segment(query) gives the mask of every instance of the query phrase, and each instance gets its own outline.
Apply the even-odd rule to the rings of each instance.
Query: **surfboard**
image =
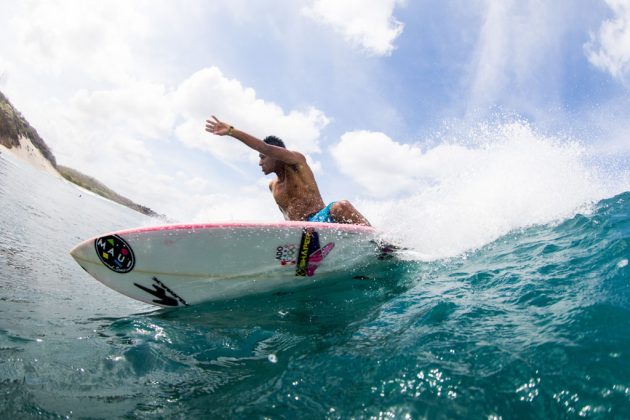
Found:
[[[70,254],[85,271],[105,285],[133,299],[163,307],[187,306],[210,301],[223,300],[261,293],[284,290],[312,284],[343,274],[351,276],[362,276],[365,269],[377,261],[390,258],[395,249],[382,243],[374,229],[366,226],[305,222],[283,222],[279,223],[243,223],[179,224],[137,228],[103,234],[84,241],[71,250]]]

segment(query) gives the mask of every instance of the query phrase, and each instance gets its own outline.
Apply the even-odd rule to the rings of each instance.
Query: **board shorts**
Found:
[[[332,202],[318,212],[308,216],[306,220],[310,222],[335,223],[332,218],[330,214],[330,208],[336,202]]]

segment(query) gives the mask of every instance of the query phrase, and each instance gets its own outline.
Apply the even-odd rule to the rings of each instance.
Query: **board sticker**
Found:
[[[96,253],[102,263],[108,268],[114,272],[124,274],[133,270],[135,263],[135,259],[133,251],[129,245],[124,239],[117,235],[110,235],[95,239],[94,244]]]
[[[179,306],[180,302],[184,306],[188,306],[187,302],[178,295],[161,281],[157,277],[153,277],[152,279],[154,283],[152,284],[153,290],[137,283],[134,283],[134,285],[144,291],[153,296],[157,298],[152,301],[158,305],[169,306]]]
[[[312,228],[305,228],[303,232],[299,248],[298,249],[298,255],[296,272],[296,276],[313,276],[317,268],[328,254],[335,246],[334,242],[329,243],[322,248],[320,247],[319,234]]]
[[[276,252],[276,259],[279,260],[281,265],[292,265],[296,264],[296,258],[297,246],[293,244],[280,245],[282,246],[277,247]]]

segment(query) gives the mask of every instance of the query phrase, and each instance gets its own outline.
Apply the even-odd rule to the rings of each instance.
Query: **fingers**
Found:
[[[206,126],[213,127],[220,127],[226,125],[217,118],[216,116],[212,115],[212,117],[214,120],[215,121],[209,120],[211,119],[206,120]]]
[[[210,120],[206,120],[206,125],[217,129],[224,125],[216,116],[212,115],[212,117],[214,120],[215,121]]]
[[[208,119],[206,120],[205,131],[217,135],[222,135],[226,134],[228,129],[227,125],[219,120],[216,116],[212,115],[212,120]]]
[[[209,120],[206,120],[205,131],[212,133],[214,132],[216,128],[216,124],[213,122]]]

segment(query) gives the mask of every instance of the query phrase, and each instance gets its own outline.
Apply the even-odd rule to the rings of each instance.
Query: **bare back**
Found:
[[[277,204],[287,220],[304,220],[310,215],[322,209],[324,204],[312,171],[305,161],[296,165],[285,164],[285,170],[279,174],[277,179],[270,182],[270,189]]]

